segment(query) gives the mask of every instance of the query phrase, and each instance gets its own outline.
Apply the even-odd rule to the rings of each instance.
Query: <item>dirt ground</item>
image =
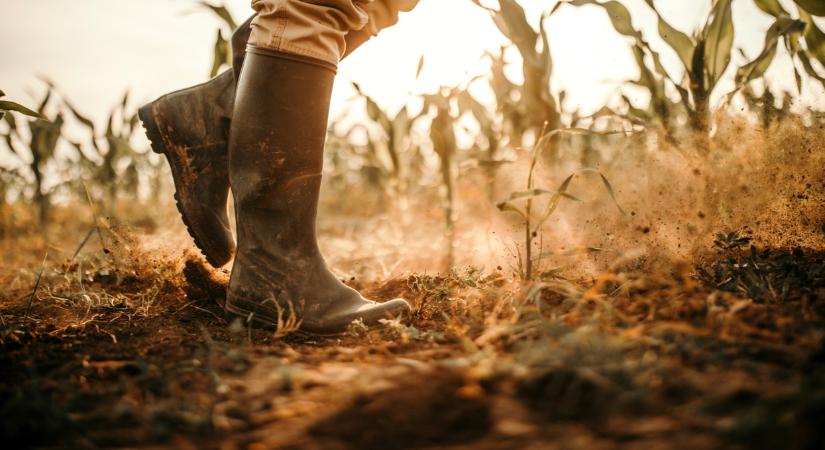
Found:
[[[71,205],[58,209],[45,237],[17,210],[3,209],[0,273],[0,411],[3,448],[43,448],[390,449],[394,448],[679,449],[825,449],[825,209],[819,134],[792,129],[774,136],[764,161],[748,157],[746,165],[718,164],[722,193],[695,190],[701,172],[662,162],[641,197],[634,181],[615,179],[626,214],[619,222],[611,204],[586,203],[553,220],[548,242],[588,245],[649,248],[641,254],[587,253],[568,265],[536,267],[537,280],[523,283],[510,244],[509,225],[472,186],[460,186],[465,197],[479,199],[454,231],[451,257],[445,260],[443,219],[438,205],[398,217],[364,212],[364,205],[330,196],[320,225],[323,252],[341,279],[379,301],[403,296],[412,303],[413,315],[368,329],[357,322],[342,337],[316,338],[247,328],[239,321],[226,321],[216,301],[224,295],[227,273],[209,268],[195,252],[172,204],[116,212],[127,221],[97,217],[90,205]],[[712,198],[721,204],[713,223],[697,199]],[[714,230],[701,241],[702,228]]]
[[[240,322],[227,323],[214,299],[222,295],[227,273],[209,269],[185,246],[163,252],[141,242],[153,235],[171,239],[158,230],[106,228],[73,257],[83,231],[68,231],[50,242],[66,242],[65,247],[50,246],[46,264],[42,262],[44,243],[30,234],[5,239],[0,338],[0,392],[4,448],[298,448],[649,449],[699,448],[816,449],[825,446],[825,253],[809,249],[751,249],[747,236],[719,236],[717,247],[702,264],[667,267],[657,273],[615,270],[588,280],[556,280],[524,285],[504,269],[461,268],[446,276],[415,273],[378,280],[349,279],[349,283],[380,300],[403,296],[411,301],[415,313],[406,321],[389,321],[371,330],[355,324],[345,336],[313,338],[245,328]],[[175,240],[185,242],[182,231],[173,225]]]

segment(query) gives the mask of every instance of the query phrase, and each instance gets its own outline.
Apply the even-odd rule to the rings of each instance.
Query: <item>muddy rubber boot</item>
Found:
[[[228,136],[234,102],[236,82],[240,74],[254,14],[236,30],[231,39],[233,54],[233,67],[205,83],[165,95],[155,101],[140,108],[138,113],[154,151],[167,157],[174,179],[176,204],[189,233],[210,264],[218,269],[231,260],[235,250],[235,242],[229,226],[229,220],[226,212],[228,191],[227,148]],[[371,37],[363,33],[353,33],[347,37],[346,57]]]
[[[300,332],[326,335],[344,332],[352,321],[360,319],[366,324],[372,324],[383,318],[396,317],[409,311],[409,305],[401,298],[380,304],[363,298],[358,292],[342,283],[327,267],[317,244],[315,223],[323,162],[324,143],[335,68],[327,63],[308,58],[249,47],[238,87],[230,137],[229,174],[234,197],[238,232],[238,249],[232,270],[225,308],[228,314],[238,316],[258,326],[274,327],[291,315],[300,320]]]
[[[209,263],[215,267],[222,267],[233,257],[235,244],[227,213],[227,202],[229,186],[227,162],[228,135],[235,95],[236,77],[240,70],[244,57],[245,47],[249,37],[252,17],[237,29],[232,38],[233,66],[208,82],[168,94],[140,108],[138,113],[154,152],[165,155],[174,179],[176,204],[184,222],[197,247],[201,250]]]

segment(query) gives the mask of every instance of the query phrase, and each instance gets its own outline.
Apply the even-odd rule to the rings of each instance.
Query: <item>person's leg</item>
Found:
[[[348,32],[362,29],[369,18],[363,8],[366,2],[347,0],[259,0],[252,3],[259,15],[253,20],[250,42],[237,90],[229,141],[229,173],[236,210],[238,247],[232,270],[225,308],[228,313],[258,325],[277,326],[292,312],[300,320],[302,331],[322,334],[343,332],[352,321],[360,319],[369,325],[383,318],[408,312],[410,306],[400,298],[382,304],[370,301],[340,281],[328,268],[318,248],[315,224],[331,92],[337,64],[345,52],[345,37]]]
[[[208,82],[163,96],[139,109],[139,116],[145,127],[153,150],[167,157],[175,182],[177,206],[190,234],[210,264],[217,268],[224,265],[234,256],[235,244],[229,226],[226,203],[229,183],[226,167],[228,130],[232,115],[236,84],[245,56],[245,48],[249,39],[254,14],[236,30],[232,37],[233,66]],[[344,58],[380,31],[398,22],[398,11],[410,11],[419,0],[379,0],[365,5],[364,9],[368,16],[367,26],[346,33]]]

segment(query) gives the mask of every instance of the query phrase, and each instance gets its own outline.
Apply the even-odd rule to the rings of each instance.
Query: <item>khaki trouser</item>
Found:
[[[411,10],[420,0],[252,0],[252,6],[257,15],[251,24],[252,29],[249,43],[257,47],[306,56],[337,65],[347,51],[346,42],[362,42],[377,34],[381,30],[397,23],[399,12]]]

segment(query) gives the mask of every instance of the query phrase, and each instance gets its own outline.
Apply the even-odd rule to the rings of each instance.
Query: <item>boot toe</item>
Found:
[[[381,303],[369,301],[365,301],[362,305],[347,311],[342,311],[334,317],[324,317],[317,320],[304,320],[301,326],[301,331],[312,334],[330,335],[344,333],[351,323],[360,319],[367,326],[375,325],[382,319],[394,319],[400,316],[409,314],[411,310],[409,303],[405,299],[398,298]]]

